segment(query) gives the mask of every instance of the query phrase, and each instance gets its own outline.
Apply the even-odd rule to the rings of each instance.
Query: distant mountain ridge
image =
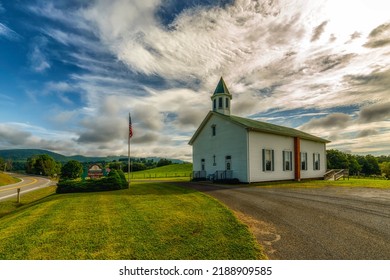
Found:
[[[53,152],[47,150],[35,149],[11,149],[7,150],[0,150],[0,156],[4,159],[11,159],[14,161],[27,161],[28,158],[33,156],[36,155],[42,154],[46,154],[50,156],[57,161],[67,161],[69,160],[66,156]]]
[[[89,157],[80,155],[66,156],[61,154],[46,150],[40,149],[9,149],[7,150],[0,150],[0,157],[4,159],[10,159],[14,161],[27,161],[27,159],[35,155],[46,154],[52,157],[56,161],[62,162],[66,162],[70,160],[76,160],[82,162],[99,162],[104,161],[109,162],[120,159],[127,158],[127,156],[118,156],[96,157]],[[156,157],[147,157],[144,159],[150,160],[157,161],[162,158]],[[175,163],[183,163],[183,160],[173,159],[168,159]]]

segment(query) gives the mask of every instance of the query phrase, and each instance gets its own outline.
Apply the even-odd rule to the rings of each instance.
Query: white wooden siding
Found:
[[[294,138],[290,137],[276,135],[257,132],[249,131],[249,151],[250,173],[250,182],[270,181],[277,180],[294,180],[294,167],[292,171],[283,171],[283,151],[294,151]],[[262,149],[269,149],[274,150],[274,171],[263,171]],[[293,163],[294,161],[294,154],[293,156]]]
[[[306,152],[307,154],[307,170],[301,170],[301,179],[316,178],[323,177],[326,171],[326,148],[324,143],[310,141],[301,139],[301,152]],[[319,153],[320,155],[320,170],[313,170],[313,153]]]
[[[217,115],[213,115],[205,125],[193,143],[193,171],[201,171],[201,159],[205,159],[205,169],[208,175],[213,174],[217,171],[224,171],[226,167],[225,164],[225,160],[226,156],[231,156],[231,170],[233,170],[233,178],[237,178],[242,182],[247,182],[247,146],[246,129],[222,118]],[[214,124],[216,128],[216,135],[212,137],[212,127]],[[216,166],[213,165],[213,156],[216,155]]]
[[[226,170],[225,162],[226,156],[231,156],[231,169],[233,172],[233,178],[237,178],[242,182],[254,182],[284,180],[295,180],[294,137],[283,136],[265,133],[250,131],[249,132],[243,127],[227,120],[217,115],[212,115],[197,136],[193,143],[193,171],[201,171],[201,160],[205,159],[205,169],[207,176],[213,174],[217,171],[222,171]],[[300,152],[307,152],[307,170],[301,170],[300,174],[302,179],[315,178],[323,177],[326,171],[326,160],[325,143],[311,141],[300,139]],[[263,171],[262,152],[263,149],[269,149],[274,150],[274,171]],[[283,171],[283,151],[292,151],[292,170]],[[320,153],[320,170],[313,170],[313,153]],[[215,125],[216,135],[212,137],[212,126]],[[215,167],[213,164],[215,154]]]

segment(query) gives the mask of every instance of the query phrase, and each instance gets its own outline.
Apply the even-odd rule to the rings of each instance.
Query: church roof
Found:
[[[331,141],[309,134],[304,132],[296,129],[291,128],[254,120],[240,117],[231,115],[226,115],[215,112],[210,111],[189,142],[190,146],[194,142],[197,137],[212,115],[216,115],[224,119],[241,126],[245,128],[249,131],[254,131],[267,133],[285,136],[296,137],[317,142],[328,143]]]
[[[226,94],[231,95],[222,77],[221,77],[219,82],[215,90],[213,95],[220,94]]]
[[[328,143],[330,141],[310,134],[299,130],[287,127],[254,120],[240,117],[236,116],[228,116],[231,120],[244,126],[250,130],[269,133],[281,135],[286,136],[297,137],[318,142],[323,142]]]

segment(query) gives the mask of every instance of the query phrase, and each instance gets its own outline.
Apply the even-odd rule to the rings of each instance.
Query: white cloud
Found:
[[[50,113],[51,116],[50,121],[55,123],[56,124],[67,124],[74,120],[78,115],[79,114],[76,110],[66,111],[59,111],[58,107],[57,109],[52,110]]]
[[[0,37],[2,36],[10,40],[17,40],[21,39],[21,36],[13,30],[8,27],[5,25],[1,23],[0,24]]]
[[[60,92],[66,92],[73,91],[74,89],[72,85],[67,82],[62,81],[58,82],[51,82],[53,81],[45,83],[45,90],[49,91]]]
[[[88,24],[85,21],[80,14],[78,10],[69,10],[58,8],[51,2],[46,1],[35,3],[35,5],[30,5],[26,7],[27,10],[39,16],[50,19],[55,22],[60,22],[73,28],[84,30],[89,30]],[[59,1],[56,1],[57,5]]]
[[[246,101],[238,97],[239,108],[252,114],[257,110],[268,110],[276,103],[294,108],[315,106],[322,108],[338,105],[333,102],[343,103],[343,98],[333,99],[327,103],[329,94],[350,95],[340,89],[345,73],[354,73],[361,67],[359,63],[368,59],[361,46],[359,49],[361,57],[354,53],[346,53],[345,41],[330,46],[327,41],[317,40],[316,44],[310,44],[313,28],[317,31],[318,37],[327,30],[337,37],[341,31],[333,26],[330,12],[334,12],[332,5],[330,10],[324,9],[324,2],[309,5],[299,0],[293,5],[282,1],[259,7],[255,2],[237,1],[226,9],[214,8],[189,10],[180,14],[168,29],[154,19],[154,14],[159,2],[153,1],[143,6],[137,0],[135,6],[123,1],[115,1],[111,6],[103,1],[98,1],[96,5],[90,7],[84,12],[87,18],[98,28],[100,38],[120,60],[127,64],[132,70],[148,75],[158,75],[167,79],[179,79],[186,83],[196,78],[201,81],[201,90],[209,90],[213,88],[219,76],[223,75],[230,85],[233,93],[254,99],[248,105],[254,108],[245,110]],[[271,96],[264,99],[253,98],[253,93],[260,88],[269,86],[280,82],[280,88]],[[319,89],[314,92],[307,89],[308,84],[322,83],[327,86],[327,94]],[[361,99],[347,96],[353,104],[361,104]],[[348,37],[357,30],[348,30]],[[325,11],[324,15],[318,16],[320,12]],[[245,86],[239,85],[245,80]],[[103,9],[105,14],[101,16]]]
[[[48,43],[48,40],[44,37],[36,37],[32,44],[29,55],[30,66],[33,71],[40,73],[44,72],[51,67],[50,63],[45,52],[45,49]]]
[[[198,91],[183,88],[160,90],[145,88],[149,95],[129,99],[126,104],[134,113],[134,120],[138,122],[141,138],[155,145],[165,136],[183,135],[183,130],[189,133],[195,129],[209,109],[209,96],[213,91],[220,76],[224,76],[233,95],[232,109],[234,114],[247,115],[268,111],[277,107],[285,109],[325,109],[354,104],[360,106],[366,103],[365,97],[350,92],[361,89],[345,79],[346,75],[371,74],[362,70],[368,60],[378,73],[386,71],[386,61],[390,62],[389,57],[380,56],[385,50],[377,50],[377,55],[365,51],[363,45],[366,36],[379,24],[378,20],[362,28],[347,29],[335,27],[338,17],[332,18],[336,8],[321,1],[309,5],[304,1],[297,1],[293,4],[282,1],[260,6],[253,2],[239,0],[224,9],[215,7],[188,10],[180,14],[169,27],[163,26],[154,17],[159,1],[138,1],[128,2],[119,0],[110,3],[98,1],[83,11],[84,17],[96,27],[96,34],[115,56],[133,71],[147,75],[156,75],[168,80],[179,80],[189,86],[194,79],[200,80]],[[324,122],[335,122],[339,126],[330,133],[319,131],[321,135],[336,138],[338,129],[345,128],[350,119],[349,115],[341,113],[333,114],[333,118],[344,117],[343,127],[329,115]],[[375,101],[388,97],[388,90],[378,91],[370,85],[364,85],[365,91],[369,91]],[[357,30],[360,34],[347,47],[346,43]],[[263,88],[271,88],[269,94],[258,93]],[[170,122],[163,121],[168,115]],[[161,132],[158,137],[153,132]],[[331,37],[336,38],[329,43]],[[95,80],[102,79],[100,75]]]
[[[386,4],[376,2],[376,7],[361,2],[352,4],[333,0],[325,1],[256,1],[238,0],[224,7],[196,7],[182,11],[169,26],[164,26],[156,17],[156,13],[164,2],[156,0],[149,1],[137,0],[132,1],[118,0],[108,1],[98,0],[77,9],[65,10],[53,3],[43,3],[27,8],[35,14],[67,27],[63,28],[49,25],[37,28],[50,40],[59,43],[63,49],[57,58],[64,63],[79,67],[82,71],[70,74],[66,80],[46,83],[42,89],[48,93],[55,91],[65,104],[75,106],[70,110],[62,109],[54,119],[59,124],[71,120],[77,123],[72,145],[79,151],[87,150],[101,154],[125,153],[127,129],[127,112],[131,112],[133,117],[135,153],[141,155],[157,153],[166,156],[188,157],[190,150],[185,140],[189,138],[210,108],[210,97],[221,75],[223,76],[233,96],[232,113],[243,116],[264,114],[269,111],[280,112],[280,118],[286,118],[283,112],[291,110],[301,111],[305,121],[311,116],[324,116],[301,124],[302,128],[319,136],[335,139],[330,145],[352,145],[357,150],[368,150],[370,146],[357,146],[355,139],[375,134],[377,140],[389,130],[389,123],[375,117],[388,115],[386,109],[382,115],[380,105],[389,99],[390,44],[377,42],[388,33]],[[52,65],[46,52],[47,41],[39,48],[32,48],[32,68],[39,72],[47,71]],[[78,109],[66,93],[79,92],[83,103]],[[374,117],[375,127],[368,127],[361,119]],[[349,106],[359,108],[353,114],[342,111]]]
[[[26,143],[26,139],[31,136],[31,133],[13,128],[14,127],[4,124],[0,124],[0,143],[5,146],[22,145]]]
[[[3,149],[28,148],[33,148],[46,149],[67,154],[69,155],[76,151],[78,147],[75,146],[72,137],[74,137],[73,133],[68,131],[50,130],[42,127],[21,123],[12,122],[14,123],[0,123],[0,144]]]

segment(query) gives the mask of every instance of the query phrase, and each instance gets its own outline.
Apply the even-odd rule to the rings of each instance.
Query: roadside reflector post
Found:
[[[22,189],[18,188],[17,191],[17,203],[20,203],[20,190]]]

